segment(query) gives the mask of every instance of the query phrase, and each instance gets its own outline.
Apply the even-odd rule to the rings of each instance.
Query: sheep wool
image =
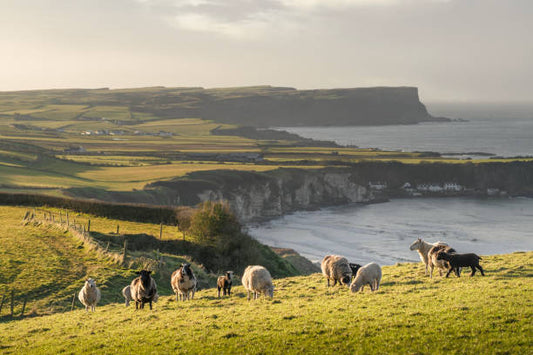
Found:
[[[91,277],[85,281],[84,287],[79,291],[78,298],[85,307],[85,309],[88,313],[89,307],[94,313],[96,305],[99,301],[101,297],[101,292],[96,286],[95,282]]]
[[[254,300],[258,298],[261,293],[272,298],[273,296],[274,288],[271,276],[268,270],[262,266],[258,265],[249,265],[245,270],[242,279],[242,283],[248,294],[248,300],[250,300],[250,294],[253,292]]]
[[[365,285],[369,284],[372,292],[379,289],[379,287],[382,275],[381,267],[377,263],[372,262],[363,266],[359,269],[355,278],[349,287],[352,292],[362,291]]]

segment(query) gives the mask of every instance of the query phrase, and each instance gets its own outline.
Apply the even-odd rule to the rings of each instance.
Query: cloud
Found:
[[[147,7],[166,20],[171,26],[182,30],[206,33],[228,38],[244,40],[251,40],[271,35],[275,32],[285,32],[300,28],[303,24],[332,11],[342,11],[353,8],[364,7],[403,6],[424,3],[431,3],[448,2],[454,0],[263,0],[259,1],[253,0],[135,0],[141,4]]]

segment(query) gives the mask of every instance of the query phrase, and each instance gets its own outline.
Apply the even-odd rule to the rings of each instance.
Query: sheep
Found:
[[[428,273],[428,253],[430,249],[434,246],[439,245],[445,245],[447,246],[448,244],[438,241],[434,243],[429,243],[424,241],[420,238],[419,238],[413,242],[410,246],[410,250],[416,250],[419,254],[421,261],[424,263],[425,267],[425,275],[429,274]]]
[[[157,293],[157,286],[154,279],[150,275],[152,271],[142,270],[136,273],[140,275],[132,281],[130,285],[131,299],[135,301],[136,309],[144,309],[144,304],[148,302],[150,306],[150,310],[152,310],[152,303],[156,297]]]
[[[373,262],[363,266],[359,269],[355,278],[352,282],[350,286],[350,290],[354,293],[360,290],[363,291],[365,285],[369,284],[372,291],[378,291],[382,275],[381,269],[379,265]]]
[[[322,273],[326,276],[328,288],[330,285],[330,280],[334,281],[333,285],[334,287],[337,283],[338,280],[341,285],[349,286],[352,276],[352,272],[349,264],[346,258],[338,255],[326,255],[322,261],[321,264]]]
[[[225,275],[223,276],[219,276],[217,280],[218,298],[220,298],[220,295],[222,289],[223,291],[223,295],[226,296],[226,294],[231,297],[231,291],[233,275],[233,271],[227,271]]]
[[[78,298],[85,307],[86,312],[88,312],[90,308],[94,313],[96,305],[99,301],[101,297],[101,292],[96,286],[95,282],[91,277],[85,281],[84,287],[79,291]]]
[[[129,306],[130,301],[132,301],[131,289],[131,285],[128,285],[123,288],[122,293],[125,299],[125,305],[126,307]],[[159,297],[158,293],[156,293],[153,298],[153,302],[157,302],[157,301]]]
[[[432,247],[428,253],[428,266],[430,270],[430,277],[431,279],[435,267],[437,267],[439,271],[439,275],[442,276],[442,270],[449,270],[449,263],[444,260],[437,260],[437,256],[440,251],[445,251],[449,253],[456,253],[455,249],[445,245],[440,244]]]
[[[242,279],[242,283],[245,289],[247,290],[248,300],[250,300],[250,293],[253,292],[254,300],[256,300],[262,292],[266,296],[273,298],[274,287],[273,285],[271,276],[268,270],[262,266],[258,265],[249,265],[245,270]]]
[[[197,285],[197,279],[188,263],[183,263],[181,267],[173,272],[171,276],[171,285],[173,290],[176,294],[176,301],[182,300],[185,301],[189,299],[193,299],[196,291]]]
[[[471,276],[475,276],[476,268],[480,270],[482,276],[484,276],[484,272],[482,268],[479,264],[480,257],[474,253],[462,254],[453,254],[442,251],[437,254],[437,260],[444,260],[449,261],[450,267],[446,275],[447,278],[453,269],[458,277],[460,277],[460,273],[458,270],[459,267],[470,267],[472,271]]]
[[[354,279],[357,273],[357,272],[362,265],[354,263],[349,263],[350,268],[352,272],[352,280]]]

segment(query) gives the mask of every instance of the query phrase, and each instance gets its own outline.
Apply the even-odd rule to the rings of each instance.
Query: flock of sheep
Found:
[[[371,291],[379,290],[382,274],[381,267],[377,264],[372,262],[363,266],[353,263],[349,263],[345,257],[337,255],[326,255],[321,263],[321,270],[327,280],[328,288],[332,280],[334,287],[338,282],[342,285],[348,286],[352,292],[362,291],[366,284],[370,286]],[[471,276],[475,274],[477,268],[484,277],[484,272],[479,263],[480,257],[475,254],[458,254],[444,242],[428,243],[419,238],[409,246],[411,250],[416,250],[425,266],[425,270],[432,277],[434,268],[437,267],[441,276],[444,269],[447,278],[452,271],[460,278],[461,267],[470,267],[472,271]],[[151,276],[151,271],[141,270],[133,281],[122,290],[126,306],[133,300],[137,308],[143,309],[147,302],[152,310],[152,304],[159,298],[155,281]],[[273,298],[274,288],[271,275],[268,270],[262,266],[256,265],[250,265],[244,271],[241,281],[247,292],[248,301],[253,293],[254,300],[258,298],[260,294]],[[196,291],[198,282],[190,264],[184,263],[171,276],[171,286],[176,295],[176,301],[193,299]],[[101,297],[101,294],[93,279],[88,279],[77,297],[85,307],[86,311],[93,310]],[[224,276],[219,276],[217,280],[218,298],[221,294],[230,296],[233,279],[233,271],[227,271]]]

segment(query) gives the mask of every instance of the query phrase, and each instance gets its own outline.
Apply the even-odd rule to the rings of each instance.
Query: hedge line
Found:
[[[0,205],[43,207],[45,206],[68,209],[74,211],[112,219],[150,223],[163,223],[169,225],[177,225],[178,221],[176,213],[177,209],[167,206],[153,206],[138,204],[124,204],[85,200],[65,198],[34,194],[12,193],[0,192]]]

